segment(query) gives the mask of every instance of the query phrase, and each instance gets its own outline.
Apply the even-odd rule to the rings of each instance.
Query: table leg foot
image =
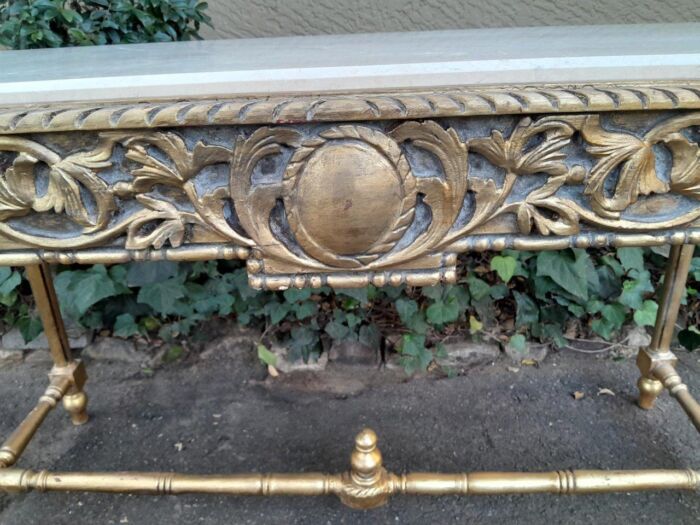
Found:
[[[671,343],[680,305],[684,294],[687,277],[695,246],[691,245],[675,245],[671,247],[663,284],[656,321],[651,342],[648,348],[641,349],[637,358],[637,364],[641,372],[641,376],[637,384],[640,393],[638,403],[641,408],[650,409],[654,407],[656,399],[665,388],[653,370],[661,364],[669,364],[674,367],[677,360],[670,350]]]
[[[88,421],[87,406],[88,398],[84,391],[80,390],[64,396],[62,401],[64,408],[69,412],[73,425],[82,425]]]
[[[26,266],[26,272],[48,341],[50,351],[54,364],[53,375],[67,375],[71,381],[71,387],[63,398],[63,406],[70,414],[73,424],[78,425],[84,424],[88,419],[86,410],[87,404],[87,397],[83,389],[87,377],[83,365],[72,357],[69,343],[54,286],[50,267],[45,262],[37,265]]]
[[[642,408],[646,410],[652,409],[654,407],[657,397],[663,392],[664,388],[663,384],[659,381],[645,377],[640,377],[637,384],[639,391],[638,405]]]

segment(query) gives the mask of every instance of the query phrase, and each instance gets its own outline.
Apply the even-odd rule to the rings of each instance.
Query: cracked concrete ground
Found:
[[[202,360],[193,356],[145,376],[133,364],[88,362],[91,422],[75,429],[61,409],[51,414],[20,461],[20,466],[61,470],[169,470],[191,472],[294,471],[345,471],[354,434],[367,424],[378,432],[386,466],[392,471],[545,470],[568,468],[700,468],[699,436],[675,402],[665,394],[654,411],[646,412],[634,407],[636,372],[634,363],[564,352],[549,357],[540,368],[524,367],[514,373],[506,360],[472,370],[459,378],[437,380],[426,378],[400,383],[376,384],[348,398],[320,391],[304,392],[260,383],[260,370],[238,354]],[[700,520],[700,495],[686,491],[589,496],[395,497],[384,508],[363,512],[345,509],[336,498],[242,498],[211,496],[143,496],[87,494],[16,494],[0,496],[0,524],[9,525],[46,523],[59,524],[284,523],[567,523],[571,524],[649,522],[683,524]],[[31,407],[45,386],[47,364],[25,362],[0,370],[0,435],[6,436]],[[693,391],[700,395],[700,356],[681,352],[680,371]],[[602,387],[612,389],[616,395],[596,395]],[[578,401],[572,395],[576,390],[586,394]]]

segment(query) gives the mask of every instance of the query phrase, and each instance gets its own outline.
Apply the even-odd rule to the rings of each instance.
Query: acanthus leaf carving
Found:
[[[4,178],[3,193],[11,199],[3,199],[3,203],[15,208],[14,212],[21,215],[33,210],[40,213],[51,211],[57,214],[64,213],[72,220],[85,228],[84,233],[91,233],[106,226],[110,213],[114,208],[114,203],[107,184],[97,176],[96,171],[110,165],[108,160],[112,145],[110,141],[99,141],[96,147],[86,152],[76,152],[63,158],[48,148],[34,141],[18,138],[0,137],[0,148],[19,153],[8,179],[6,173]],[[38,162],[43,162],[49,167],[48,188],[43,196],[37,196],[33,172]],[[81,190],[81,185],[86,189],[94,200],[95,210],[94,217],[84,200]],[[32,192],[30,209],[26,198]],[[20,183],[19,178],[26,179]]]
[[[460,229],[450,232],[443,244],[465,235],[498,216],[507,213],[515,213],[520,233],[530,234],[533,223],[541,234],[570,234],[579,231],[578,214],[568,206],[566,201],[552,196],[563,184],[575,181],[580,182],[585,170],[580,166],[569,167],[566,163],[565,147],[569,145],[580,118],[574,116],[570,121],[557,117],[547,117],[535,121],[528,117],[520,120],[507,139],[497,130],[493,130],[489,138],[476,138],[468,141],[468,147],[505,171],[500,189],[491,178],[486,182],[473,178],[469,179],[470,190],[475,193],[475,211],[470,221]],[[550,176],[544,185],[528,194],[523,201],[507,203],[518,177],[542,174]]]
[[[454,223],[462,207],[468,183],[468,158],[467,147],[453,128],[446,130],[434,121],[426,122],[410,122],[399,125],[392,133],[392,137],[400,143],[408,141],[434,155],[440,161],[445,177],[436,176],[420,178],[417,183],[417,191],[424,195],[424,202],[431,208],[432,220],[426,231],[418,237],[406,255],[412,256],[437,245]]]
[[[0,178],[0,220],[4,220],[11,217],[22,216],[31,211],[33,199],[35,198],[35,187],[33,174],[34,166],[38,160],[25,153],[19,153],[11,165]]]
[[[172,204],[166,201],[152,198],[146,195],[137,195],[136,199],[152,213],[147,213],[130,223],[126,243],[127,249],[144,249],[151,246],[160,250],[168,241],[172,247],[178,247],[183,243],[185,232],[185,225],[189,222],[198,222],[196,216],[180,211]],[[142,227],[154,221],[159,222],[150,233],[142,233]]]
[[[506,206],[502,209],[502,213],[515,212],[520,233],[527,234],[531,233],[533,224],[539,233],[546,235],[569,235],[579,232],[579,213],[572,209],[566,200],[555,196],[556,192],[565,184],[573,179],[580,181],[583,177],[584,171],[580,166],[575,168],[570,172],[550,177],[545,184],[527,195],[524,200]]]
[[[616,217],[631,204],[637,201],[639,195],[648,195],[652,193],[666,193],[669,189],[668,185],[657,177],[655,166],[655,159],[650,142],[628,133],[606,131],[600,124],[599,116],[593,115],[586,118],[581,129],[582,135],[589,145],[587,151],[592,155],[600,159],[591,171],[584,194],[591,196],[594,209],[603,216]],[[606,182],[616,168],[619,168],[619,175],[611,198],[606,193]]]
[[[472,234],[493,231],[494,225],[525,235],[576,235],[584,225],[602,231],[642,232],[687,225],[700,218],[700,206],[680,206],[675,214],[661,210],[663,203],[630,207],[640,199],[700,199],[700,151],[691,127],[700,125],[700,113],[688,113],[661,120],[644,133],[613,129],[596,115],[562,115],[520,119],[509,132],[494,130],[487,136],[462,137],[459,125],[450,127],[435,121],[407,121],[393,127],[341,124],[312,129],[267,126],[234,136],[230,148],[173,131],[103,132],[90,149],[61,155],[39,142],[21,137],[0,137],[0,150],[11,152],[0,175],[0,235],[21,243],[48,248],[96,246],[124,235],[126,249],[178,247],[197,242],[226,243],[251,247],[258,263],[250,266],[260,272],[296,274],[315,272],[384,272],[404,268],[420,271],[438,266],[455,241]],[[51,237],[52,219],[34,224],[49,225],[44,236],[36,233],[37,227],[16,230],[13,224],[30,214],[45,217],[64,215],[82,228],[76,236]],[[469,171],[472,155],[501,171],[497,177]],[[659,148],[667,148],[669,162],[659,162]],[[41,163],[46,182],[38,183]],[[222,184],[223,169],[228,169],[228,180]]]
[[[663,140],[671,152],[673,157],[673,162],[670,177],[670,185],[671,191],[695,198],[700,200],[700,148],[697,143],[692,143],[682,134],[678,132],[671,134]]]
[[[230,150],[221,146],[211,145],[198,141],[190,151],[181,136],[172,132],[147,133],[133,135],[115,134],[126,148],[126,157],[142,166],[132,172],[133,180],[132,184],[134,192],[141,192],[148,191],[158,184],[181,187],[194,176],[207,166],[219,163],[228,163],[230,155]],[[148,147],[155,147],[164,153],[170,161],[169,163],[155,157],[148,151]]]
[[[469,141],[469,148],[487,158],[490,162],[515,175],[521,175],[543,173],[556,176],[566,174],[569,169],[565,163],[566,154],[561,150],[570,143],[575,128],[569,121],[556,117],[546,117],[535,122],[529,117],[525,117],[518,122],[509,137],[505,139],[500,131],[494,130],[489,138],[477,138]],[[544,135],[544,140],[533,146],[529,145],[534,137],[540,134]]]
[[[125,196],[134,195],[149,211],[128,227],[127,247],[143,249],[152,246],[158,250],[168,241],[172,247],[179,247],[184,241],[187,224],[195,224],[217,236],[224,242],[231,239],[244,243],[247,239],[235,232],[225,220],[223,210],[224,202],[229,196],[227,187],[220,187],[200,196],[191,180],[207,166],[229,163],[232,152],[227,148],[198,141],[190,151],[181,136],[172,132],[144,133],[128,136],[118,132],[103,134],[118,140],[126,149],[125,157],[141,166],[132,171],[133,182],[115,185],[119,194]],[[195,213],[184,211],[162,199],[141,195],[159,185],[179,189],[194,209]],[[149,234],[141,234],[141,227],[162,220]],[[157,148],[165,155],[165,159],[156,158],[148,148]]]
[[[280,154],[284,147],[298,147],[301,137],[299,132],[291,129],[262,127],[258,129],[247,138],[240,136],[236,141],[231,159],[230,193],[239,221],[250,238],[246,243],[250,245],[268,246],[283,258],[288,257],[294,259],[294,255],[282,246],[271,230],[269,219],[271,213],[281,195],[281,183],[262,184],[254,186],[252,182],[253,172],[256,166],[263,158]]]

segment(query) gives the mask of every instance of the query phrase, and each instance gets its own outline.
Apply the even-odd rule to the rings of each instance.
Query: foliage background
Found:
[[[210,19],[205,13],[207,3],[196,0],[0,0],[0,45],[15,49],[21,49],[144,42],[165,42],[199,38],[199,30],[202,24],[210,25]]]
[[[655,249],[628,248],[588,251],[573,249],[554,252],[504,252],[500,254],[469,254],[461,258],[459,284],[420,288],[365,288],[334,291],[328,288],[274,292],[253,290],[247,285],[246,271],[241,262],[219,261],[188,263],[133,263],[122,265],[60,268],[54,283],[65,315],[85,327],[100,331],[108,330],[116,337],[140,336],[176,344],[180,339],[198,335],[192,330],[203,321],[212,317],[231,318],[244,325],[253,325],[262,331],[261,343],[268,346],[274,342],[288,346],[292,358],[315,359],[334,342],[353,340],[379,350],[397,350],[408,373],[426,369],[443,350],[442,342],[451,335],[467,336],[524,349],[528,340],[547,342],[560,348],[577,339],[615,340],[630,326],[653,326],[657,308],[657,298],[668,251],[666,247]],[[0,268],[0,303],[4,306],[0,329],[18,326],[28,341],[40,334],[41,327],[34,313],[28,288],[19,269]],[[686,313],[688,327],[679,333],[680,342],[691,350],[700,345],[700,333],[697,328],[700,311],[700,257],[695,256],[689,276]]]
[[[111,332],[114,336],[159,339],[175,344],[180,339],[193,335],[193,327],[211,317],[234,318],[238,323],[260,327],[264,346],[275,341],[288,346],[293,358],[314,359],[334,342],[352,339],[373,348],[398,351],[408,373],[425,369],[444,351],[442,344],[446,337],[457,335],[495,341],[524,351],[529,339],[563,347],[575,339],[619,340],[627,326],[652,326],[658,306],[656,296],[668,249],[625,248],[616,250],[566,250],[559,252],[506,252],[499,254],[469,254],[460,259],[460,275],[464,276],[457,285],[422,288],[331,290],[288,290],[282,293],[250,290],[242,263],[222,261],[189,264],[163,263],[132,263],[126,265],[60,268],[55,284],[65,315],[86,328]],[[0,0],[0,45],[18,49],[65,46],[185,40],[198,38],[201,24],[210,25],[205,2],[193,0]],[[17,326],[27,341],[34,339],[41,330],[22,271],[0,267],[0,331]],[[691,350],[700,345],[698,291],[700,287],[700,257],[695,257],[688,286],[687,327],[679,333],[679,341]],[[262,348],[261,359],[272,359]]]

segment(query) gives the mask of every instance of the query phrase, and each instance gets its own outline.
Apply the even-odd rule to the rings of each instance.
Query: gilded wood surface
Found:
[[[257,97],[149,101],[140,103],[115,101],[83,104],[54,104],[50,106],[12,106],[0,108],[0,133],[7,134],[49,131],[123,129],[213,125],[252,124],[293,124],[298,123],[430,118],[484,115],[681,109],[700,109],[700,81],[690,80],[682,82],[650,82],[590,83],[583,85],[517,85],[454,89],[450,88],[414,92],[408,91],[309,96]]]
[[[229,256],[247,257],[252,285],[260,287],[384,284],[432,284],[455,279],[455,252],[474,248],[479,238],[495,249],[510,236],[526,240],[536,235],[533,248],[547,249],[549,239],[605,235],[603,244],[615,244],[615,235],[683,235],[683,242],[694,242],[700,206],[699,112],[642,112],[618,114],[571,114],[520,117],[516,116],[253,127],[219,126],[173,130],[136,130],[0,136],[0,247],[6,255],[23,248],[62,254],[109,248],[136,252],[216,245],[237,247]]]

